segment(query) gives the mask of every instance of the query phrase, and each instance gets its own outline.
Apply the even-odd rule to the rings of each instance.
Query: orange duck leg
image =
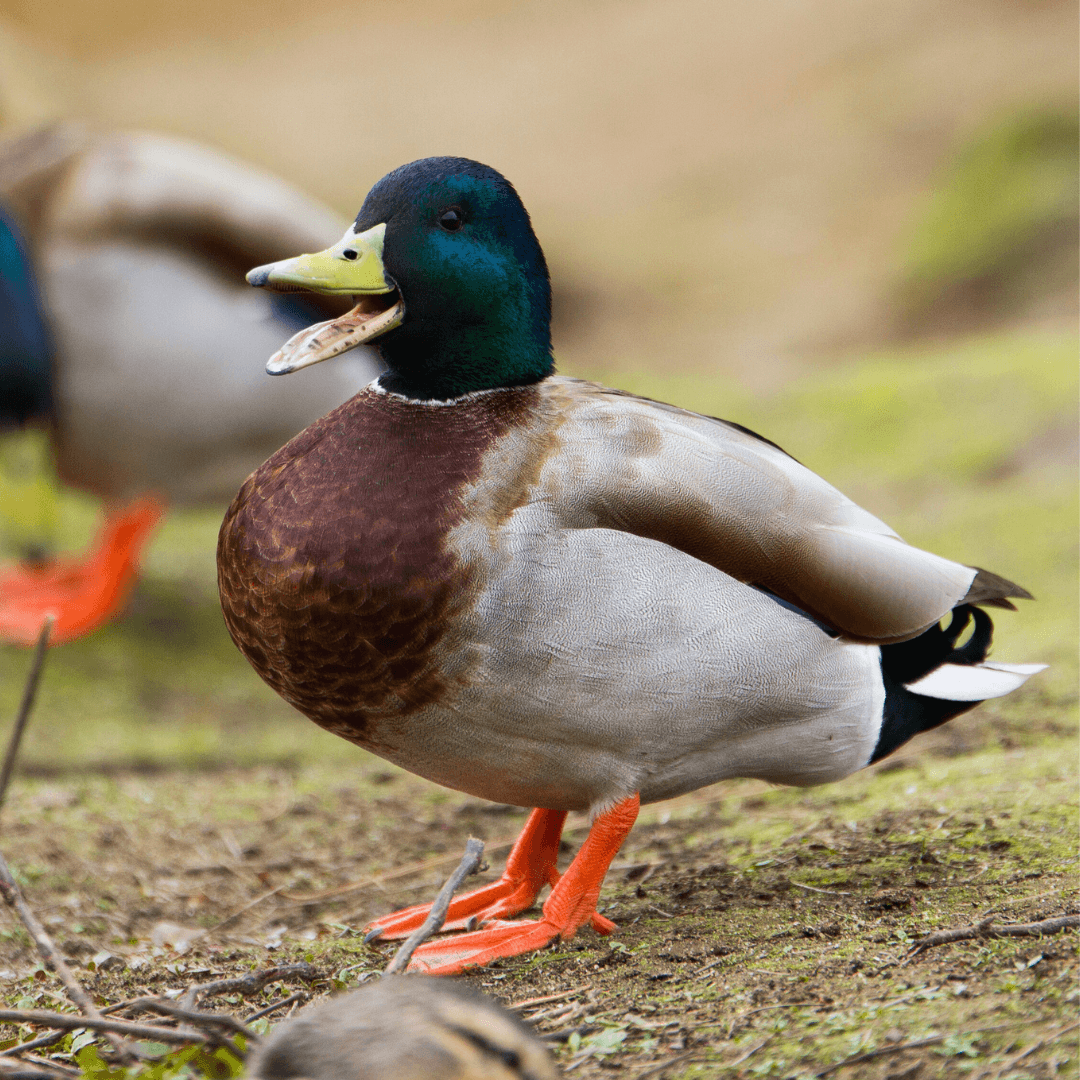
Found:
[[[635,822],[640,806],[639,796],[635,794],[597,817],[584,843],[564,875],[558,878],[538,920],[494,921],[483,929],[430,942],[417,949],[408,969],[435,975],[453,975],[471,967],[483,966],[499,958],[510,957],[541,948],[557,939],[568,940],[587,922],[598,932],[606,935],[616,929],[615,924],[597,913],[596,908],[601,886],[610,864]],[[564,816],[551,811],[534,811],[521,840],[525,838],[538,815],[550,815],[557,819],[560,834]],[[558,839],[556,835],[553,846],[557,852]]]
[[[566,812],[535,808],[509,854],[504,872],[498,881],[456,898],[451,902],[443,930],[465,929],[470,923],[513,916],[527,910],[532,906],[544,885],[555,885],[560,877],[556,863]],[[421,904],[392,913],[373,922],[366,927],[365,940],[404,938],[420,927],[430,912],[431,904]]]
[[[40,562],[16,564],[0,567],[0,640],[23,645],[34,645],[46,615],[52,614],[55,619],[49,644],[60,644],[77,639],[100,626],[121,607],[136,579],[140,555],[165,511],[165,506],[154,497],[144,497],[108,517],[89,552],[83,558],[61,557]]]

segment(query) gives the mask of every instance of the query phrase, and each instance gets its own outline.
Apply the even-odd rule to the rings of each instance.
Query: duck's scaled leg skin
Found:
[[[465,929],[469,924],[516,915],[531,908],[544,884],[555,885],[559,878],[556,863],[566,812],[535,808],[509,854],[504,872],[498,881],[452,899],[443,930]],[[422,925],[430,911],[431,904],[421,904],[392,913],[373,922],[365,929],[365,940],[404,938]]]
[[[87,555],[81,558],[63,557],[41,562],[15,564],[0,568],[0,640],[23,645],[34,645],[45,617],[51,614],[55,620],[49,644],[62,644],[82,636],[99,626],[121,607],[137,576],[140,555],[165,511],[164,504],[148,496],[109,516]]]
[[[585,842],[543,906],[541,919],[498,923],[485,929],[427,943],[418,948],[408,969],[435,975],[452,975],[471,967],[483,966],[498,958],[509,957],[541,948],[557,938],[568,940],[588,921],[601,933],[610,933],[616,926],[595,912],[601,886],[611,862],[634,824],[641,804],[636,793],[597,817]]]

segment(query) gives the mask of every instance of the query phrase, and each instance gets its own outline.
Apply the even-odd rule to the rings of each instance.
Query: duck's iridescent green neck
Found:
[[[459,328],[451,335],[444,331],[429,337],[419,334],[398,338],[399,330],[377,343],[388,370],[378,380],[383,388],[410,398],[424,400],[450,400],[476,391],[533,384],[554,373],[549,332],[541,333],[525,319],[512,312],[509,317],[493,326],[491,322],[476,326]]]

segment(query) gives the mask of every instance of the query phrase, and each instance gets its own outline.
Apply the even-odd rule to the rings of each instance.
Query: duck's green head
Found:
[[[359,303],[346,316],[296,334],[267,365],[271,374],[285,374],[374,339],[389,370],[379,380],[385,388],[418,399],[447,400],[472,391],[529,384],[551,375],[550,286],[545,260],[526,211],[511,184],[495,170],[465,158],[443,157],[415,161],[388,174],[369,193],[355,222],[338,244],[316,255],[305,255],[250,271],[247,281],[256,286],[358,295]]]

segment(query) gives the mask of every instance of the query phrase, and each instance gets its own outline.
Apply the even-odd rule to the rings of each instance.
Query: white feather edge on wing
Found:
[[[1031,676],[1047,668],[1046,664],[1009,664],[993,662],[985,662],[975,665],[960,665],[945,663],[917,681],[906,686],[908,690],[921,696],[954,701],[979,701],[1004,696],[1021,686]]]

